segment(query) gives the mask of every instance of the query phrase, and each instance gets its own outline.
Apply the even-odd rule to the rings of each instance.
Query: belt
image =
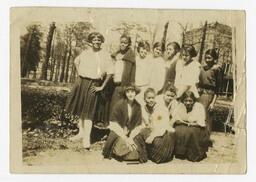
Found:
[[[114,85],[117,86],[121,86],[121,82],[114,82]]]
[[[199,89],[211,90],[214,91],[215,90],[215,86],[209,85],[201,85],[200,84]]]
[[[99,79],[97,79],[85,77],[79,75],[80,78],[83,79],[95,81],[99,81],[97,82],[101,81],[100,77]]]
[[[180,125],[182,125],[190,127],[194,127],[203,128],[201,126],[197,125],[191,125],[191,124],[187,122],[188,123],[184,122],[177,121],[174,123],[174,127]]]

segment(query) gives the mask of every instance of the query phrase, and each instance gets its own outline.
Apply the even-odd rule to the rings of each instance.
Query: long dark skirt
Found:
[[[126,146],[123,145],[123,141],[122,140],[115,132],[111,131],[104,146],[102,154],[103,154],[104,158],[110,158],[108,159],[114,158],[118,160],[118,161],[135,160],[137,160],[133,157],[137,155],[138,161],[141,163],[147,162],[147,155],[146,146],[142,136],[138,135],[134,138],[134,141],[137,147],[137,150],[134,152],[128,152]],[[122,146],[116,146],[118,145],[122,145]]]
[[[110,110],[111,99],[113,94],[114,88],[113,82],[111,79],[107,84],[103,91],[101,91],[99,95],[98,100],[97,109],[96,107],[97,112],[95,114],[95,123],[99,124],[100,122],[103,126],[107,126],[109,122]]]
[[[147,147],[148,157],[150,160],[156,163],[162,163],[171,161],[173,158],[175,143],[175,134],[170,132],[166,131],[163,136],[156,137],[153,141],[152,144],[146,144]],[[151,133],[151,129],[147,128],[144,128],[140,133],[144,140],[145,141],[150,134]]]
[[[209,139],[209,135],[207,129],[202,127],[196,126],[189,126],[181,124],[175,124],[175,133],[176,137],[175,150],[175,156],[178,158],[188,159],[190,161],[197,162],[195,161],[200,161],[207,157],[206,153],[208,150]]]
[[[110,114],[113,110],[114,106],[120,99],[124,98],[124,87],[122,86],[115,86],[114,89],[110,104]]]
[[[92,89],[93,87],[97,87],[100,86],[101,82],[100,80],[94,80],[86,78],[79,77],[76,81],[70,94],[67,100],[65,110],[70,113],[74,115],[76,115],[81,119],[88,119],[93,121],[95,116],[98,99],[98,93],[94,93]]]
[[[199,98],[198,101],[199,102],[204,106],[206,113],[206,126],[209,132],[213,131],[212,130],[212,126],[213,122],[212,124],[211,112],[208,110],[209,106],[211,103],[214,97],[214,92],[212,91],[213,92],[206,93],[202,93]]]

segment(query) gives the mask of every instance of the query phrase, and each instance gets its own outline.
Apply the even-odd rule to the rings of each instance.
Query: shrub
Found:
[[[44,127],[47,125],[55,125],[53,121],[60,121],[58,126],[68,126],[75,122],[76,118],[72,116],[64,111],[65,103],[68,95],[68,91],[57,91],[53,89],[32,88],[27,86],[22,86],[21,93],[22,120],[23,128],[32,127]]]

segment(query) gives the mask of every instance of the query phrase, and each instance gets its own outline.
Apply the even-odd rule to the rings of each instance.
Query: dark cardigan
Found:
[[[135,63],[135,54],[134,52],[130,47],[124,55],[122,59],[124,62],[124,67],[122,76],[121,85],[121,86],[125,86],[131,83],[134,83],[135,81],[135,74],[136,70]],[[117,54],[121,53],[120,52],[120,50],[110,56],[115,59]]]
[[[128,131],[129,129],[129,134],[136,127],[140,125],[142,121],[142,117],[141,108],[138,102],[135,100],[132,106],[132,115],[130,120],[129,121],[128,115],[127,100],[125,99],[121,99],[116,103],[112,112],[110,116],[110,121],[114,122],[118,122],[118,123],[122,128],[127,127]],[[113,149],[119,137],[115,132],[111,131],[105,144],[103,150],[103,156],[106,158],[111,158],[112,156]],[[134,141],[138,147],[137,150],[139,154],[139,158],[140,162],[146,162],[147,160],[147,154],[146,147],[145,143],[143,139],[140,135],[136,135],[138,136],[135,136]]]

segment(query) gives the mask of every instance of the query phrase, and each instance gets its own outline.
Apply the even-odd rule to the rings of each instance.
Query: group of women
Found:
[[[151,160],[157,163],[161,163],[171,161],[173,157],[185,159],[192,161],[200,161],[205,158],[208,148],[211,125],[210,110],[212,109],[217,97],[216,92],[219,84],[218,77],[221,72],[221,66],[217,63],[218,55],[215,49],[210,49],[206,51],[204,65],[193,59],[198,54],[192,45],[185,46],[181,48],[177,42],[171,42],[167,44],[165,52],[163,52],[161,43],[157,42],[153,45],[152,52],[148,42],[144,41],[139,42],[135,53],[131,46],[132,41],[130,37],[126,35],[121,35],[119,50],[111,55],[100,47],[104,42],[104,38],[99,32],[93,32],[88,37],[88,42],[92,45],[91,49],[85,50],[75,59],[75,65],[79,76],[75,83],[67,102],[66,107],[66,111],[74,115],[79,116],[79,133],[70,140],[82,139],[84,149],[90,149],[90,138],[92,125],[101,122],[107,122],[110,132],[103,148],[103,156],[106,158],[114,158],[121,161],[140,161],[141,163]]]

